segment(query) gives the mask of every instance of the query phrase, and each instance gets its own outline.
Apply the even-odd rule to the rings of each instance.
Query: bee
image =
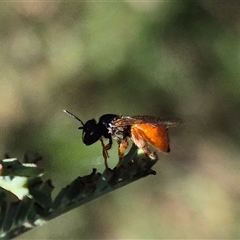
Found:
[[[138,148],[143,150],[146,155],[154,159],[158,159],[156,152],[152,152],[149,147],[151,145],[157,149],[164,152],[170,152],[169,143],[168,133],[167,131],[169,127],[174,127],[178,125],[181,121],[165,121],[154,117],[148,116],[122,116],[114,114],[105,114],[100,117],[98,122],[94,119],[89,120],[85,123],[79,118],[73,114],[66,110],[62,110],[67,114],[79,121],[82,125],[78,129],[82,130],[82,140],[85,145],[91,145],[99,140],[100,140],[102,147],[102,153],[105,163],[106,168],[108,169],[107,158],[109,158],[108,151],[112,146],[114,138],[118,144],[119,166],[124,156],[124,152],[128,145],[129,137]],[[105,145],[102,138],[108,139],[108,143]]]

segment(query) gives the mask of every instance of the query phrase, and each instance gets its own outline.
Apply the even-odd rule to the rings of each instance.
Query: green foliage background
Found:
[[[240,238],[239,202],[240,198],[239,176],[240,105],[240,4],[235,1],[161,1],[147,2],[127,1],[97,2],[80,1],[76,2],[25,2],[1,2],[0,6],[0,125],[1,129],[0,148],[1,154],[8,153],[13,157],[21,158],[24,153],[39,153],[44,157],[43,165],[47,171],[46,178],[51,176],[57,190],[78,176],[90,173],[92,168],[96,167],[100,170],[104,168],[100,142],[86,148],[81,141],[81,133],[77,129],[79,123],[65,115],[62,110],[67,109],[85,121],[91,118],[97,118],[106,113],[113,113],[127,115],[152,115],[168,119],[181,118],[185,121],[182,126],[170,130],[171,151],[168,155],[160,154],[161,161],[154,167],[158,175],[137,182],[60,217],[47,225],[29,232],[20,237],[35,239],[46,238],[81,238],[85,239],[102,238],[228,238]],[[116,145],[110,153],[111,157],[110,165],[114,166],[117,160]]]

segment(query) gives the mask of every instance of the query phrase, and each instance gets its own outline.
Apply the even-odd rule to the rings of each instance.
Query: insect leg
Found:
[[[127,140],[119,140],[118,143],[118,151],[119,161],[117,166],[120,166],[124,156],[124,150],[127,149],[128,145],[128,144]]]
[[[105,167],[108,168],[107,158],[109,158],[109,156],[107,150],[110,149],[111,145],[110,148],[108,145],[110,144],[108,144],[105,146],[102,138],[100,138],[100,140],[102,147],[102,154],[104,159]]]
[[[151,150],[149,148],[147,143],[144,139],[141,134],[141,130],[138,130],[134,128],[131,128],[131,136],[133,141],[138,148],[143,150],[146,155],[151,158],[158,159],[158,157],[156,153],[157,152],[151,152]]]
[[[109,137],[109,143],[108,144],[104,146],[105,150],[109,150],[111,148],[112,144],[112,139],[113,138]]]

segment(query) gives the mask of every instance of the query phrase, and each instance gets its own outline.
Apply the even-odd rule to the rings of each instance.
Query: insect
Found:
[[[137,116],[133,117],[127,116],[121,116],[114,114],[108,114],[102,115],[99,119],[98,123],[93,119],[89,120],[85,123],[75,115],[66,110],[62,110],[67,114],[76,119],[82,124],[78,129],[82,130],[82,140],[85,145],[91,145],[99,140],[100,140],[102,147],[102,152],[105,162],[106,169],[107,167],[108,169],[107,158],[109,158],[108,151],[111,147],[113,143],[112,139],[117,140],[118,144],[119,164],[124,156],[124,151],[128,146],[128,138],[130,138],[138,148],[143,150],[147,156],[152,157],[156,159],[158,158],[156,153],[151,151],[149,147],[149,144],[161,151],[166,152],[170,152],[169,144],[169,140],[167,130],[170,127],[174,127],[178,125],[181,121],[164,121],[160,119],[148,116]],[[108,143],[105,145],[102,138],[108,139]]]

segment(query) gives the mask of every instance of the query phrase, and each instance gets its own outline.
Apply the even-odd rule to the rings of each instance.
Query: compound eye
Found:
[[[90,145],[96,142],[100,139],[101,135],[101,132],[97,130],[99,129],[94,129],[94,130],[86,132],[83,132],[83,141],[85,145]]]
[[[85,145],[90,145],[94,143],[99,140],[102,135],[101,129],[100,129],[98,125],[97,125],[95,120],[90,120],[84,125],[82,138]]]

